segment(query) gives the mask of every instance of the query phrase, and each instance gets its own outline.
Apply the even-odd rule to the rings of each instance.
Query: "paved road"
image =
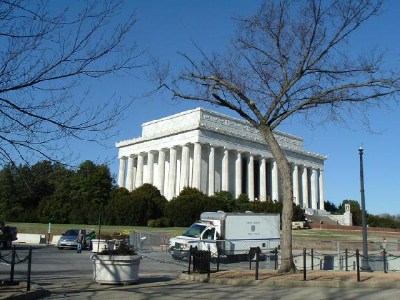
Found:
[[[46,299],[182,299],[308,299],[399,299],[399,289],[382,290],[378,289],[348,289],[326,288],[274,288],[262,286],[236,286],[209,284],[184,281],[177,278],[180,273],[186,269],[186,264],[161,263],[159,254],[155,253],[151,255],[145,254],[148,258],[144,258],[141,264],[140,279],[137,284],[125,286],[100,285],[92,282],[92,268],[90,258],[91,253],[85,251],[79,254],[71,250],[59,250],[53,246],[35,247],[33,251],[32,276],[32,281],[49,290],[52,294]],[[23,273],[26,269],[26,264],[17,265],[16,279],[23,279]],[[0,266],[0,278],[4,278],[7,270],[4,266]]]

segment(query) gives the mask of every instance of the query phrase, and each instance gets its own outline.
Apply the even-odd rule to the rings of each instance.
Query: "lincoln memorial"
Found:
[[[198,108],[142,124],[142,137],[116,143],[119,153],[119,163],[118,186],[126,188],[130,191],[146,183],[156,186],[165,197],[169,200],[178,195],[184,187],[194,187],[211,196],[220,191],[228,191],[237,198],[242,193],[247,194],[250,200],[271,201],[279,201],[283,198],[279,172],[275,161],[269,149],[256,129],[245,121],[202,108]],[[324,179],[323,175],[325,156],[306,151],[302,138],[285,133],[276,131],[275,136],[283,150],[292,167],[293,201],[303,208],[318,209],[324,210]]]

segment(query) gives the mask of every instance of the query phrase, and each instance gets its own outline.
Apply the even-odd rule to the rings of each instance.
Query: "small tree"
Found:
[[[161,195],[160,191],[154,186],[150,184],[144,184],[131,192],[131,194],[135,197],[136,201],[136,205],[138,205],[136,214],[141,216],[142,220],[139,225],[147,225],[147,222],[152,219],[152,220],[159,219],[163,216],[164,209],[168,202],[165,197]],[[141,206],[142,210],[138,209]]]
[[[187,226],[191,225],[194,221],[199,220],[201,214],[204,210],[208,197],[196,188],[185,187],[178,196],[172,199],[168,204],[165,209],[165,214],[169,219],[174,226]]]
[[[187,67],[173,80],[164,84],[175,98],[201,101],[230,109],[246,120],[259,131],[276,162],[281,176],[283,194],[282,237],[281,241],[282,257],[281,271],[288,272],[296,269],[293,261],[291,224],[293,215],[291,171],[290,164],[272,132],[290,117],[303,116],[309,121],[321,121],[331,119],[342,121],[345,113],[351,113],[358,103],[375,104],[386,97],[399,94],[399,75],[385,70],[380,56],[374,56],[374,51],[367,51],[358,56],[352,55],[347,43],[351,35],[380,9],[382,1],[366,0],[355,1],[351,0],[335,1],[307,0],[309,1],[265,1],[254,16],[237,18],[238,28],[235,38],[223,54],[208,55],[199,49],[203,59],[198,61],[188,55],[181,53],[187,63]]]

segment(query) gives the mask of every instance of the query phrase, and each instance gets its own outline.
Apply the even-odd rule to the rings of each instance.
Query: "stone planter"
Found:
[[[95,253],[99,253],[102,251],[107,249],[112,250],[114,249],[115,241],[111,240],[99,239],[93,239],[92,242],[92,252]]]
[[[94,254],[90,257],[93,263],[93,280],[98,283],[103,284],[127,284],[135,282],[139,279],[139,271],[140,261],[143,257],[139,255],[104,255]]]

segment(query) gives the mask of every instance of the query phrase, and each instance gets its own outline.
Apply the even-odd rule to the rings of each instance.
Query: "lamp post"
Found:
[[[362,212],[361,210],[362,218],[362,226],[363,248],[363,253],[361,266],[361,270],[364,271],[371,271],[371,267],[369,266],[368,259],[368,254],[367,233],[367,226],[366,221],[365,202],[364,184],[363,163],[363,149],[361,145],[359,149],[360,163],[360,182],[361,202],[361,206]]]

